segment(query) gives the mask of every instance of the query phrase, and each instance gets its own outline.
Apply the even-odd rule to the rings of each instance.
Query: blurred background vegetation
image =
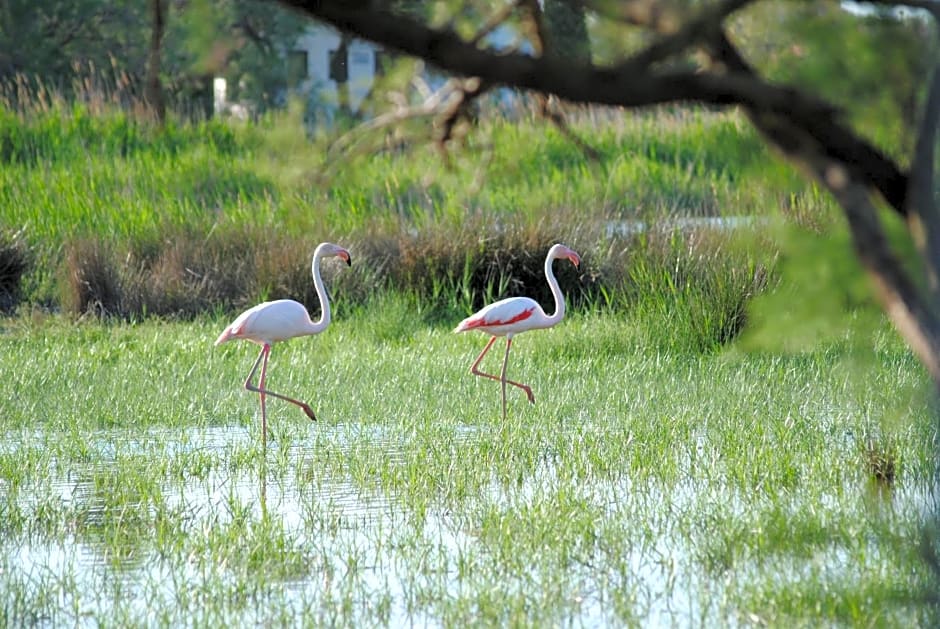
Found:
[[[165,33],[160,44],[160,71],[163,85],[178,115],[211,114],[213,77],[226,77],[232,99],[250,102],[257,113],[286,104],[287,64],[285,57],[310,21],[273,2],[237,2],[230,0],[146,1],[60,0],[6,0],[0,10],[0,76],[8,105],[31,107],[38,89],[51,89],[66,99],[85,98],[102,87],[126,106],[142,96],[155,9],[165,14]],[[824,1],[754,3],[735,17],[732,35],[749,60],[772,80],[807,87],[846,110],[854,123],[888,149],[907,156],[918,99],[922,94],[930,57],[923,53],[933,36],[929,20],[909,12],[900,17],[894,9]],[[622,23],[599,17],[575,3],[547,0],[542,11],[549,35],[566,55],[606,64],[646,44],[649,34],[625,30]],[[474,32],[487,17],[496,13],[504,4],[490,1],[395,0],[389,4],[393,9]],[[517,17],[506,21],[523,38],[532,35]],[[371,113],[379,112],[384,95],[378,89]],[[701,3],[683,0],[692,10]]]
[[[363,271],[337,276],[333,290],[346,303],[364,304],[384,289],[409,294],[428,322],[451,322],[499,295],[524,292],[547,300],[540,273],[545,248],[561,240],[583,253],[586,264],[579,277],[566,278],[577,304],[684,320],[688,334],[674,337],[675,346],[717,347],[736,337],[751,313],[772,313],[774,339],[787,329],[780,314],[798,302],[791,298],[751,309],[753,298],[780,284],[784,268],[812,295],[816,313],[877,312],[855,265],[841,220],[830,199],[773,154],[738,113],[691,105],[632,111],[560,106],[580,144],[545,119],[530,95],[477,107],[471,126],[446,147],[435,146],[432,116],[403,119],[391,126],[356,127],[358,123],[421,97],[414,79],[427,70],[410,59],[394,59],[363,107],[351,117],[314,127],[309,98],[294,98],[287,88],[285,53],[308,23],[275,3],[211,0],[131,2],[7,0],[0,16],[0,307],[48,309],[131,318],[229,312],[263,298],[292,297],[317,307],[309,280],[308,257],[318,241],[331,239],[351,246]],[[932,35],[927,20],[872,11],[861,14],[834,2],[766,3],[751,6],[734,19],[732,35],[753,64],[775,80],[806,87],[842,107],[852,126],[904,164],[911,152],[917,104],[922,100]],[[570,54],[608,63],[648,42],[645,35],[555,0],[544,5],[547,33]],[[390,7],[471,32],[503,5],[491,2],[425,2],[398,0]],[[156,10],[165,18],[158,72],[171,114],[162,122],[152,117],[144,92]],[[226,77],[232,99],[247,103],[253,116],[241,122],[212,115],[212,78]],[[810,336],[840,327],[820,321]],[[508,20],[525,37],[524,22]]]

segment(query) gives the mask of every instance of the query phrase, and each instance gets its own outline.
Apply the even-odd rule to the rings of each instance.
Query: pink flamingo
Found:
[[[576,252],[561,244],[556,244],[549,250],[544,266],[545,274],[555,301],[555,313],[550,316],[545,313],[537,302],[527,297],[515,297],[504,299],[489,305],[462,321],[455,329],[455,333],[471,330],[478,330],[493,336],[469,369],[472,374],[501,382],[503,419],[506,417],[506,385],[510,384],[524,390],[530,403],[536,403],[530,386],[506,378],[507,363],[513,336],[525,331],[552,327],[561,321],[565,313],[565,303],[563,295],[552,270],[552,263],[554,259],[568,258],[577,268],[580,263],[580,257]],[[484,373],[477,368],[497,338],[502,336],[506,336],[506,347],[500,376]]]
[[[345,248],[325,241],[317,247],[312,257],[312,273],[316,289],[321,305],[321,317],[316,323],[312,321],[304,305],[292,300],[285,299],[261,303],[241,313],[220,335],[215,342],[216,346],[233,339],[243,339],[261,345],[261,350],[243,385],[247,390],[259,393],[262,416],[262,444],[266,446],[267,428],[265,398],[269,395],[299,406],[311,420],[316,420],[315,414],[308,404],[296,399],[265,389],[266,371],[271,348],[274,343],[301,336],[318,334],[327,328],[331,320],[330,305],[320,272],[320,260],[325,257],[339,257],[351,266],[350,254]],[[260,362],[262,366],[258,386],[253,385],[252,380]]]

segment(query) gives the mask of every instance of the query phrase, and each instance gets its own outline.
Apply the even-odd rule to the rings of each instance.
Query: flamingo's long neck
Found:
[[[314,255],[312,263],[312,273],[316,290],[321,306],[321,315],[317,322],[312,323],[311,334],[319,333],[325,329],[329,324],[331,320],[331,313],[328,295],[323,282],[320,272],[320,264],[321,256],[318,250]]]
[[[546,277],[555,301],[555,312],[551,315],[546,317],[546,327],[552,326],[560,322],[563,318],[565,314],[565,300],[557,280],[552,270],[553,257],[547,256],[544,267]]]

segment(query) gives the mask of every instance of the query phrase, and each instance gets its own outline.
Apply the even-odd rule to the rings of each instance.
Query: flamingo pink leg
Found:
[[[268,435],[266,416],[266,396],[265,392],[266,370],[270,353],[270,346],[266,344],[262,348],[263,359],[260,378],[259,379],[259,394],[262,416],[262,443],[263,449],[266,449],[267,433]]]
[[[266,427],[266,416],[265,397],[268,395],[288,402],[296,405],[302,409],[311,420],[316,421],[316,417],[309,405],[299,400],[265,389],[266,371],[268,358],[271,348],[270,344],[264,344],[260,353],[246,379],[244,385],[245,389],[259,393],[261,402],[262,414],[262,421],[263,443],[265,442],[267,430]],[[259,380],[259,386],[254,386],[251,382],[260,363],[263,366]]]
[[[529,386],[521,383],[506,379],[506,371],[512,339],[507,336],[506,350],[505,352],[501,375],[497,376],[483,372],[478,369],[479,364],[495,342],[497,337],[493,336],[472,365],[470,370],[472,374],[495,380],[500,382],[502,386],[503,416],[505,420],[506,412],[506,402],[505,385],[510,384],[519,388],[526,392],[529,402],[535,404],[534,394]]]

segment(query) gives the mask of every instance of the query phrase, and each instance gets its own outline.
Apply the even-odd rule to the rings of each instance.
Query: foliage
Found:
[[[8,80],[17,75],[43,77],[44,81],[61,89],[70,87],[76,72],[88,68],[104,71],[126,72],[131,75],[142,76],[147,53],[148,31],[146,16],[146,3],[135,0],[104,1],[100,0],[77,0],[73,2],[13,0],[6,0],[0,12],[0,79]]]
[[[752,347],[774,352],[798,352],[842,339],[846,332],[844,319],[847,315],[860,330],[877,328],[883,323],[869,284],[852,252],[845,230],[835,226],[823,233],[814,233],[792,226],[784,229],[780,237],[784,244],[780,271],[785,280],[775,291],[763,295],[753,303],[752,314],[760,324],[749,331],[748,339]]]
[[[917,103],[922,103],[932,56],[924,51],[931,48],[932,29],[927,21],[917,18],[901,18],[871,10],[863,16],[827,2],[804,2],[800,3],[757,3],[736,21],[735,34],[754,61],[773,80],[809,89],[846,110],[854,128],[904,162],[912,152],[918,115]],[[779,24],[779,28],[768,29],[763,26],[770,23]]]
[[[106,77],[106,83],[120,85],[134,98],[141,96],[151,32],[146,2],[132,1],[83,0],[76,2],[10,0],[0,12],[0,84],[21,81],[49,86],[70,98],[81,98],[89,92],[88,85]],[[162,68],[164,82],[177,112],[211,115],[212,75],[225,76],[231,87],[230,97],[250,99],[259,109],[282,103],[287,71],[281,59],[303,28],[303,22],[277,5],[256,2],[242,3],[226,0],[199,0],[169,3],[167,31],[163,41]]]
[[[546,0],[543,9],[547,35],[551,39],[549,48],[552,52],[580,60],[591,60],[591,48],[586,23],[586,17],[584,9],[581,5],[560,0]]]

